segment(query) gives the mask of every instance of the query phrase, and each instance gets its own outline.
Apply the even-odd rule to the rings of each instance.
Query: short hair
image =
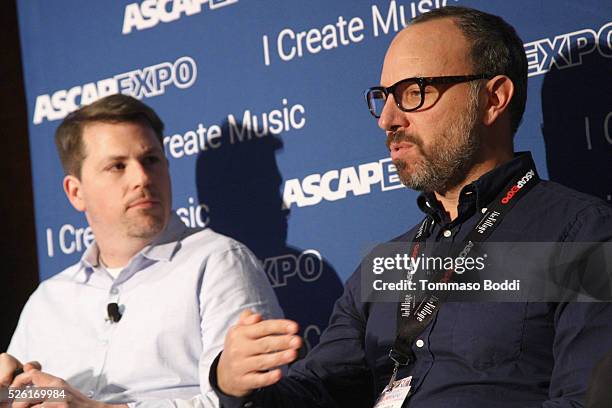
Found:
[[[511,128],[513,135],[517,130],[524,114],[527,96],[527,61],[523,44],[515,29],[500,17],[470,8],[457,6],[447,6],[417,16],[410,24],[416,24],[442,18],[451,18],[471,44],[470,56],[472,64],[476,74],[507,75],[513,83],[515,88],[515,93],[509,105],[510,121]]]
[[[57,129],[55,135],[55,142],[65,174],[75,175],[80,178],[82,163],[85,158],[84,146],[82,137],[84,127],[89,124],[96,123],[138,123],[150,127],[155,133],[163,149],[163,135],[164,125],[162,121],[152,108],[135,98],[122,94],[115,94],[102,98],[67,115]]]

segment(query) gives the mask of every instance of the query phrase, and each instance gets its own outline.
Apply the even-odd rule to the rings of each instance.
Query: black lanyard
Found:
[[[397,335],[389,354],[390,358],[395,364],[390,384],[394,382],[399,366],[406,365],[414,361],[412,346],[414,341],[431,321],[445,300],[440,296],[425,292],[418,300],[414,299],[414,307],[410,307],[410,299],[398,304],[397,319]],[[511,180],[492,202],[479,221],[460,246],[460,250],[452,251],[453,257],[465,257],[473,250],[476,243],[485,241],[518,201],[532,188],[541,181],[534,168],[523,166],[516,177]],[[410,255],[414,258],[424,249],[426,240],[430,235],[434,220],[429,216],[424,219],[416,233]],[[437,271],[432,280],[434,282],[450,282],[455,274],[452,269],[451,270]]]

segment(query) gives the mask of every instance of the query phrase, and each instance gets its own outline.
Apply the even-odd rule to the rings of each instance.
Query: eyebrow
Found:
[[[151,153],[159,154],[157,153],[164,155],[164,154],[163,150],[159,147],[155,146],[156,147],[151,147],[142,152],[142,156],[143,155],[153,154]]]
[[[137,157],[143,157],[152,154],[160,154],[164,155],[160,148],[152,147],[147,149],[140,153]],[[104,161],[108,161],[123,160],[127,159],[131,156],[123,155],[112,155],[107,157],[106,158],[105,156]]]
[[[109,156],[104,158],[103,161],[114,161],[123,160],[127,159],[128,156],[122,155],[112,155],[114,156]]]

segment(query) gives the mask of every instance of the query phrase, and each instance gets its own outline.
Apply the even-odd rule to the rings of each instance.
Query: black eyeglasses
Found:
[[[388,87],[379,86],[370,88],[365,91],[365,96],[368,107],[371,113],[375,118],[379,118],[382,113],[385,103],[389,94],[393,95],[396,104],[399,109],[405,112],[413,111],[422,107],[427,103],[433,104],[439,96],[439,90],[431,85],[440,84],[453,84],[483,79],[490,79],[494,75],[486,74],[480,74],[476,75],[454,76],[426,77],[416,77],[403,79]]]

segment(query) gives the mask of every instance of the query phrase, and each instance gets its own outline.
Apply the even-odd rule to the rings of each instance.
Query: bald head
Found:
[[[511,132],[515,133],[521,121],[525,108],[527,93],[527,61],[522,41],[513,27],[500,17],[467,7],[447,6],[420,15],[413,20],[408,27],[415,27],[421,24],[441,20],[451,20],[461,32],[469,45],[469,59],[474,71],[496,75],[505,75],[513,82],[514,94],[509,106]],[[447,41],[447,38],[439,37],[439,41]]]
[[[382,86],[388,86],[404,78],[458,75],[466,75],[474,73],[470,57],[470,44],[456,24],[449,18],[444,18],[431,21],[426,23],[411,25],[403,29],[393,40],[385,56],[381,78]]]

